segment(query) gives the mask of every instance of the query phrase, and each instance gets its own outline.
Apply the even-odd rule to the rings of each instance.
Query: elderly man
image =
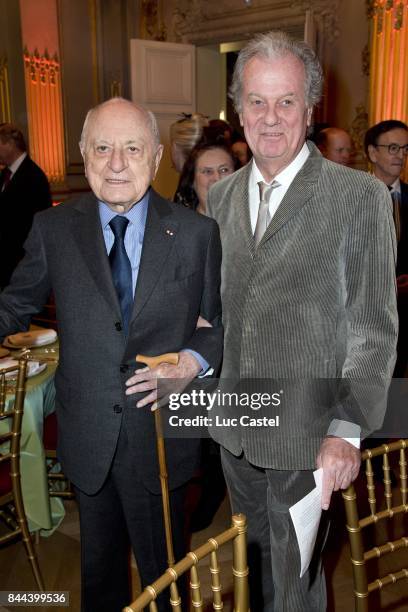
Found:
[[[240,52],[234,71],[231,93],[254,158],[252,163],[214,185],[209,194],[208,211],[220,224],[223,255],[221,292],[225,338],[222,378],[248,380],[251,389],[263,389],[268,378],[281,403],[279,426],[212,428],[213,435],[221,444],[223,465],[234,511],[248,515],[248,540],[252,610],[310,612],[326,610],[326,593],[319,557],[327,530],[323,520],[310,567],[301,579],[299,549],[288,509],[315,486],[312,471],[316,466],[323,468],[322,509],[328,509],[332,492],[346,488],[358,474],[360,462],[358,446],[359,431],[377,427],[383,415],[388,384],[395,358],[396,320],[392,223],[389,197],[386,188],[370,176],[325,160],[313,144],[305,140],[313,109],[320,97],[322,72],[313,50],[278,31],[258,36]],[[332,384],[335,391],[331,403],[323,401]],[[268,408],[260,414],[276,415],[278,408]],[[376,382],[372,394],[368,381]],[[359,403],[360,396],[373,402]]]
[[[23,245],[32,224],[34,214],[39,211],[50,207],[52,203],[49,184],[46,176],[42,169],[31,159],[27,152],[27,147],[22,132],[15,126],[8,123],[0,124],[0,164],[5,166],[0,175],[0,206],[1,214],[0,237],[0,288],[6,287],[9,282],[14,269],[24,254]]]
[[[317,134],[316,141],[317,146],[325,158],[334,162],[347,166],[349,165],[352,148],[352,142],[349,134],[343,129],[335,127],[330,127],[323,129]]]
[[[403,122],[396,120],[387,120],[374,125],[367,131],[364,142],[366,155],[371,163],[374,175],[380,180],[384,182],[390,191],[393,203],[393,214],[398,246],[396,270],[398,294],[399,332],[397,351],[397,360],[394,372],[396,378],[404,377],[407,371],[408,361],[408,226],[408,185],[399,178],[404,170],[408,153],[408,126]]]
[[[37,215],[25,246],[26,254],[7,289],[0,295],[0,336],[27,329],[31,315],[40,310],[51,288],[54,292],[60,335],[60,361],[56,377],[59,455],[66,473],[74,485],[81,515],[82,611],[119,612],[129,600],[128,557],[130,541],[144,586],[158,576],[167,566],[153,417],[144,394],[128,395],[126,383],[135,367],[136,354],[158,355],[169,351],[181,352],[178,366],[161,366],[166,377],[192,379],[204,368],[219,366],[222,349],[219,290],[220,246],[216,222],[161,199],[150,187],[163,153],[154,116],[131,102],[118,98],[106,102],[88,112],[80,144],[92,192]],[[197,448],[195,440],[169,440],[167,446],[176,558],[184,554],[184,487],[195,469]],[[138,391],[144,391],[143,381],[149,373],[149,386],[156,373],[142,369]],[[212,324],[196,328],[199,315]],[[160,610],[168,609],[159,600]]]

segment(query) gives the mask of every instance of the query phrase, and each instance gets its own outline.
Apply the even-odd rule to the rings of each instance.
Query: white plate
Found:
[[[9,342],[7,337],[4,341],[2,345],[7,348],[16,350],[20,350],[24,348],[40,348],[44,346],[47,346],[51,344],[56,342],[58,338],[56,336],[55,338],[44,341],[40,344],[38,343],[32,344],[34,343],[30,343],[22,345],[16,345]]]

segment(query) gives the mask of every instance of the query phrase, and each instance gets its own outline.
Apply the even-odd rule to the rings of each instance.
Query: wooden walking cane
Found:
[[[168,565],[172,567],[175,563],[173,544],[171,520],[167,468],[165,448],[160,408],[157,407],[154,411],[157,450],[159,465],[159,474],[161,487],[166,543],[167,554],[168,558]],[[177,365],[179,360],[179,353],[167,353],[160,355],[151,357],[140,354],[136,356],[136,361],[145,364],[151,369],[163,363],[168,363],[173,365]]]

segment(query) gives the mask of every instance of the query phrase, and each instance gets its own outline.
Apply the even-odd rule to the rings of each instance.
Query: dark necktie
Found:
[[[9,167],[6,166],[3,170],[2,173],[2,187],[1,189],[2,191],[6,189],[9,184],[11,180],[12,173]]]
[[[127,333],[133,304],[132,273],[131,265],[125,249],[124,238],[129,220],[125,217],[117,215],[111,220],[109,224],[115,237],[114,243],[109,254],[109,258],[111,266],[113,282],[118,296],[122,315],[123,330]]]
[[[401,222],[400,199],[400,193],[396,190],[391,187],[393,186],[388,186],[391,196],[393,204],[393,215],[396,235],[397,243],[399,242],[401,235]]]

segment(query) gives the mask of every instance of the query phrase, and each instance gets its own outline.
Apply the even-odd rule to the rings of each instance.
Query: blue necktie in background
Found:
[[[122,315],[124,332],[127,334],[133,304],[132,275],[131,264],[125,249],[124,238],[129,220],[125,217],[116,215],[109,223],[115,238],[109,257],[112,273],[113,282],[118,296]]]

